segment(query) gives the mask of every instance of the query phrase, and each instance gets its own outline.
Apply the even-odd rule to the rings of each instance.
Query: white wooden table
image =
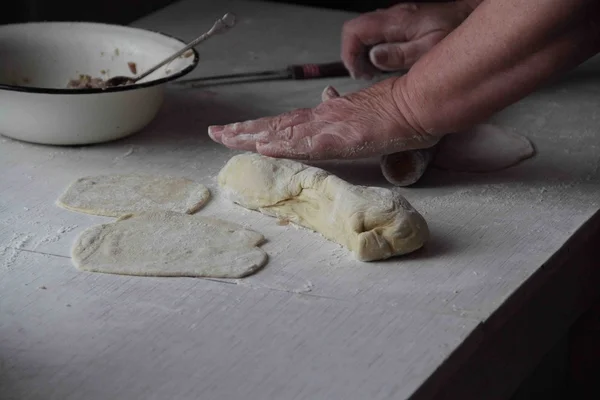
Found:
[[[229,205],[219,194],[214,177],[233,152],[211,142],[206,133],[208,125],[262,116],[317,104],[323,86],[333,84],[344,93],[367,85],[344,78],[327,81],[254,83],[189,90],[171,87],[158,119],[147,129],[124,140],[96,146],[67,148],[36,145],[0,138],[0,399],[345,399],[506,398],[598,293],[600,278],[593,259],[599,252],[588,239],[600,231],[600,60],[596,58],[565,78],[496,115],[492,122],[524,134],[534,140],[539,154],[534,159],[500,173],[474,175],[431,171],[417,187],[404,190],[405,196],[428,220],[433,237],[424,250],[405,257],[379,263],[358,263],[343,249],[306,230],[277,225],[273,219]],[[53,205],[56,198],[70,182],[84,175],[131,172],[190,177],[211,187],[214,197],[203,213],[250,225],[270,239],[264,247],[272,257],[265,270],[241,281],[132,277],[78,272],[68,257],[75,236],[88,227],[111,219],[68,212]],[[133,24],[190,40],[228,10],[242,18],[234,30],[201,46],[201,63],[192,76],[282,67],[289,63],[337,60],[341,25],[351,14],[269,3],[185,0]],[[354,183],[377,185],[386,184],[374,163],[327,166]]]

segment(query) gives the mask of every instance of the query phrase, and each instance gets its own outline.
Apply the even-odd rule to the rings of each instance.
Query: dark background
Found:
[[[2,12],[0,12],[0,24],[37,21],[86,21],[125,24],[175,2],[177,0],[114,0],[80,1],[76,3],[71,0],[23,0],[19,1],[2,1]],[[350,1],[314,0],[269,0],[276,2],[300,4],[310,6],[345,10],[359,12],[365,12],[380,8],[384,8],[403,1],[395,0],[372,0]],[[247,0],[256,2],[258,7],[263,0]],[[436,0],[416,0],[416,2],[430,2]]]

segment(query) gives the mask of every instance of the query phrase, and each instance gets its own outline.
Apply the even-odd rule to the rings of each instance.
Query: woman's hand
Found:
[[[412,122],[402,103],[397,103],[400,78],[390,78],[363,90],[341,97],[334,90],[330,89],[324,93],[324,102],[312,109],[299,109],[273,117],[269,117],[222,126],[209,126],[209,135],[215,141],[233,149],[252,151],[272,157],[303,159],[340,159],[363,158],[413,149],[428,147],[436,143],[438,139],[427,134]]]
[[[405,3],[399,4],[390,8],[367,13],[345,23],[342,32],[342,50],[341,55],[346,67],[355,78],[370,78],[380,71],[396,71],[410,68],[414,63],[466,19],[472,9],[466,2],[461,1],[446,3],[417,4]]]
[[[221,126],[209,126],[209,135],[215,141],[233,149],[257,152],[267,156],[303,159],[335,159],[362,158],[433,146],[440,138],[428,135],[411,113],[410,106],[403,100],[402,77],[388,79],[363,90],[341,97],[331,95],[314,109],[301,109],[275,116]],[[354,77],[372,75],[379,70],[391,71],[408,68],[463,21],[472,9],[465,1],[419,5],[413,4],[401,4],[387,9],[365,14],[345,24],[342,35],[342,59]]]

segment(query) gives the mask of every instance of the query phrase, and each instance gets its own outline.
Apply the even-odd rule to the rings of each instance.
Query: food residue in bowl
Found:
[[[106,88],[106,82],[101,78],[95,78],[89,75],[81,74],[78,79],[73,79],[68,82],[67,88],[74,89],[102,88]]]
[[[137,75],[137,64],[134,62],[128,62],[127,64],[129,69],[132,74]]]
[[[85,89],[96,88],[105,89],[111,86],[120,86],[125,85],[130,83],[124,83],[117,85],[106,85],[109,78],[105,79],[98,77],[93,77],[87,74],[79,74],[79,78],[69,80],[66,88],[73,89]],[[133,75],[137,75],[137,64],[134,62],[128,62],[127,65],[130,71]],[[99,71],[101,75],[108,75],[110,70],[103,69]]]

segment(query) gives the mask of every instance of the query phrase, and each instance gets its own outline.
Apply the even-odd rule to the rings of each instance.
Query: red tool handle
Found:
[[[314,64],[292,65],[287,68],[290,74],[292,79],[298,80],[309,79],[327,78],[332,77],[342,77],[350,75],[342,62],[334,62],[332,63]]]

